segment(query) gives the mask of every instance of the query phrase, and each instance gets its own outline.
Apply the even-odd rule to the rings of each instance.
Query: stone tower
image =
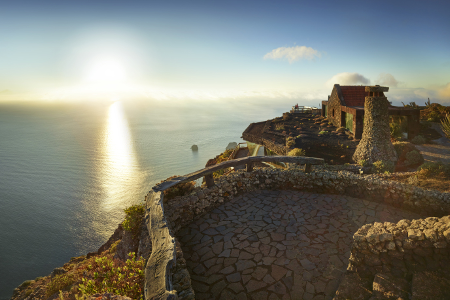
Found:
[[[388,111],[389,103],[383,92],[387,92],[389,89],[388,87],[374,86],[366,86],[364,91],[369,92],[369,96],[365,97],[364,112],[364,127],[362,137],[353,156],[353,160],[357,163],[363,159],[370,163],[372,163],[380,160],[396,162],[397,160],[397,155],[390,139],[389,115]]]

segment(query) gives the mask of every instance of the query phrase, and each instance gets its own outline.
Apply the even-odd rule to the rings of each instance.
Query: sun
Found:
[[[87,77],[87,81],[92,82],[100,82],[104,83],[123,82],[126,80],[126,73],[124,68],[120,60],[111,58],[107,58],[105,59],[101,59],[96,61],[92,64],[88,70]]]

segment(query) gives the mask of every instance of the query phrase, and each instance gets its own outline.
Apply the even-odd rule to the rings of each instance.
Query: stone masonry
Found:
[[[390,161],[394,162],[398,159],[394,148],[390,140],[389,115],[388,109],[389,105],[387,98],[383,96],[379,96],[380,93],[388,91],[389,87],[371,86],[366,86],[366,92],[369,92],[369,96],[365,98],[364,111],[365,109],[363,135],[353,156],[353,160],[358,163],[359,161],[364,160],[370,163],[378,161]]]

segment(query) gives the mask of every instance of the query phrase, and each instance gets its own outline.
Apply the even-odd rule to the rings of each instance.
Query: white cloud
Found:
[[[376,84],[383,86],[392,87],[397,87],[399,83],[394,77],[394,76],[388,73],[381,73],[375,81],[375,85]]]
[[[273,50],[265,55],[263,59],[274,59],[274,60],[286,58],[290,62],[288,63],[292,63],[301,59],[314,60],[316,57],[319,58],[321,57],[321,53],[317,50],[310,47],[302,46],[296,46],[294,47],[280,47]]]
[[[438,90],[438,93],[441,99],[448,101],[450,100],[450,81],[449,83]]]
[[[326,83],[326,87],[331,87],[335,85],[333,84],[348,85],[355,85],[359,84],[368,85],[370,84],[370,80],[362,75],[358,73],[354,73],[345,72],[334,75],[331,79],[329,79]]]

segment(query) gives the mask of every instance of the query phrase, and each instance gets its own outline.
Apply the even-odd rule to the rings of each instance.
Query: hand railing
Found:
[[[311,172],[311,165],[320,165],[324,163],[324,160],[320,158],[307,157],[301,156],[253,156],[226,161],[216,165],[210,166],[198,171],[180,177],[176,177],[161,183],[152,188],[156,191],[163,191],[179,183],[189,182],[204,177],[207,187],[214,186],[213,172],[223,169],[242,165],[246,165],[246,172],[252,172],[254,163],[259,162],[275,162],[294,163],[302,165],[305,164],[305,172]]]

